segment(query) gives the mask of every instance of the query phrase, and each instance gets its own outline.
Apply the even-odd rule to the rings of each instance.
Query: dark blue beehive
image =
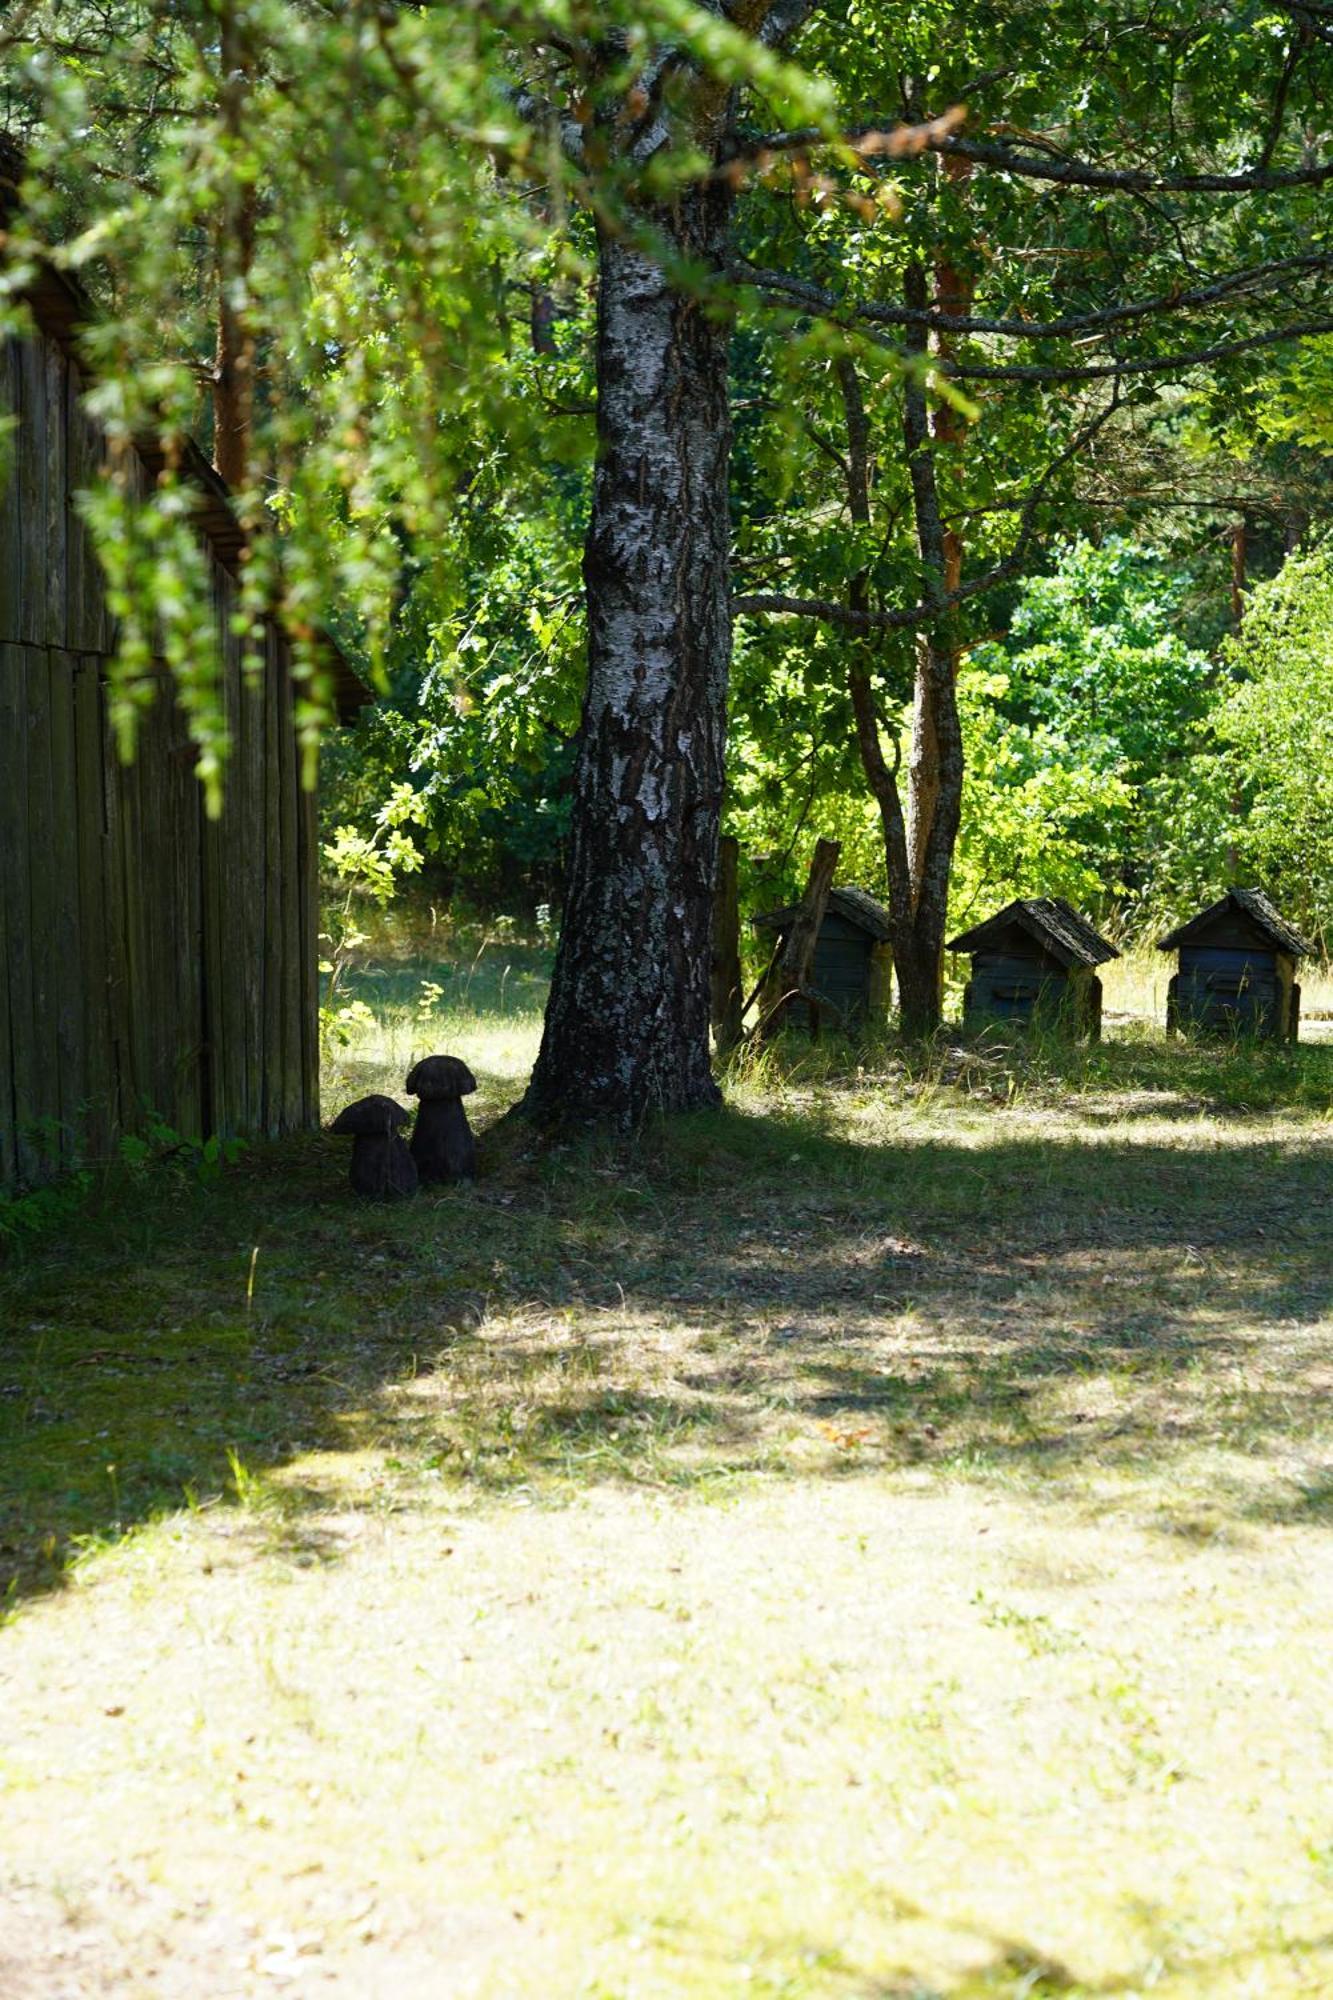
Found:
[[[985,922],[958,936],[946,948],[971,955],[972,975],[964,994],[964,1026],[977,1031],[1001,1022],[1035,1025],[1096,1038],[1100,1037],[1102,990],[1094,968],[1120,954],[1062,898],[1033,898],[1014,901]]]
[[[1179,953],[1179,967],[1168,988],[1167,1033],[1183,1027],[1269,1039],[1297,1039],[1301,991],[1295,977],[1297,962],[1314,948],[1289,924],[1259,889],[1230,888],[1221,899],[1162,939],[1158,948]]]
[[[864,890],[851,886],[831,888],[817,938],[810,977],[816,994],[830,1003],[845,1026],[883,1017],[887,1012],[892,963],[890,947],[891,928],[888,911]],[[776,931],[780,948],[799,906],[789,905],[757,915],[753,920],[756,929]],[[794,1002],[791,1017],[804,1022],[810,1011],[804,1002]]]

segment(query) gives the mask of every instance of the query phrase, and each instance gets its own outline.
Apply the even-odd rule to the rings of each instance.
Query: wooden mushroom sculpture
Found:
[[[411,1140],[411,1150],[421,1182],[455,1182],[474,1177],[476,1169],[475,1141],[461,1099],[477,1089],[476,1081],[466,1064],[451,1055],[431,1055],[417,1062],[406,1077],[405,1090],[419,1098],[420,1104]]]
[[[408,1121],[409,1111],[392,1099],[376,1093],[347,1106],[329,1128],[334,1135],[352,1137],[353,1147],[350,1173],[352,1188],[359,1194],[370,1199],[390,1199],[411,1194],[418,1187],[418,1172],[410,1150],[397,1129]]]

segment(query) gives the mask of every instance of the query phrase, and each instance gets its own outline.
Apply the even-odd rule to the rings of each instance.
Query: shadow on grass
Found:
[[[1211,1950],[1201,1937],[1183,1949],[1179,1928],[1148,1909],[1140,1909],[1138,1962],[1106,1974],[1081,1975],[1067,1960],[1025,1940],[963,1917],[950,1916],[878,1885],[866,1894],[891,1931],[906,1930],[901,1970],[876,1970],[842,1944],[783,1933],[714,1939],[696,1930],[678,1946],[700,1983],[717,1967],[720,1985],[739,1960],[751,1966],[748,1985],[758,1995],[813,1993],[845,1996],[845,2000],[1058,2000],[1101,2000],[1144,1993],[1166,1980],[1171,1989],[1205,1993],[1223,1981],[1227,1990],[1266,1991],[1276,1972],[1317,1979],[1333,1958],[1333,1933],[1285,1925],[1242,1945]]]
[[[596,1144],[532,1157],[513,1151],[483,1183],[382,1210],[353,1201],[342,1147],[319,1136],[256,1152],[209,1194],[163,1173],[97,1199],[0,1283],[0,1590],[15,1596],[58,1587],[81,1552],[189,1504],[246,1503],[268,1546],[314,1562],[341,1545],[322,1523],[329,1511],[456,1490],[558,1502],[602,1481],[707,1491],[740,1477],[810,1478],[905,1466],[1073,1496],[1093,1474],[1129,1480],[1160,1524],[1184,1535],[1333,1519],[1328,1420],[1333,1381],[1317,1330],[1333,1301],[1328,1139],[1309,1127],[1281,1141],[1207,1123],[1141,1135],[1064,1119],[1041,1127],[967,1107],[940,1135],[858,1143],[852,1097],[674,1121],[625,1154]],[[1204,1459],[1217,1467],[1203,1502],[1183,1474]]]

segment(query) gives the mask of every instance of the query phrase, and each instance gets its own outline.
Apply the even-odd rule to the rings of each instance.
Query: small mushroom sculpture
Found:
[[[406,1077],[405,1090],[421,1100],[411,1140],[411,1150],[421,1182],[454,1182],[474,1177],[476,1169],[476,1144],[461,1099],[477,1089],[476,1080],[465,1063],[450,1055],[430,1055],[417,1062]]]
[[[412,1154],[397,1128],[405,1124],[411,1114],[391,1098],[376,1093],[347,1106],[329,1128],[334,1135],[353,1138],[350,1178],[354,1191],[371,1199],[389,1199],[412,1194],[418,1186],[418,1173]]]

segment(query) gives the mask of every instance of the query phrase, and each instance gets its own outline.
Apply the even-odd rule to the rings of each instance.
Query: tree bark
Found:
[[[602,228],[597,339],[599,455],[584,566],[588,616],[589,675],[575,776],[570,861],[562,930],[542,1042],[524,1108],[537,1118],[603,1118],[628,1125],[649,1112],[711,1107],[721,1098],[709,1067],[709,983],[712,904],[724,764],[726,701],[730,661],[728,323],[718,308],[676,285],[649,250]],[[709,271],[724,269],[732,201],[729,186],[709,183],[646,218],[676,254]]]

